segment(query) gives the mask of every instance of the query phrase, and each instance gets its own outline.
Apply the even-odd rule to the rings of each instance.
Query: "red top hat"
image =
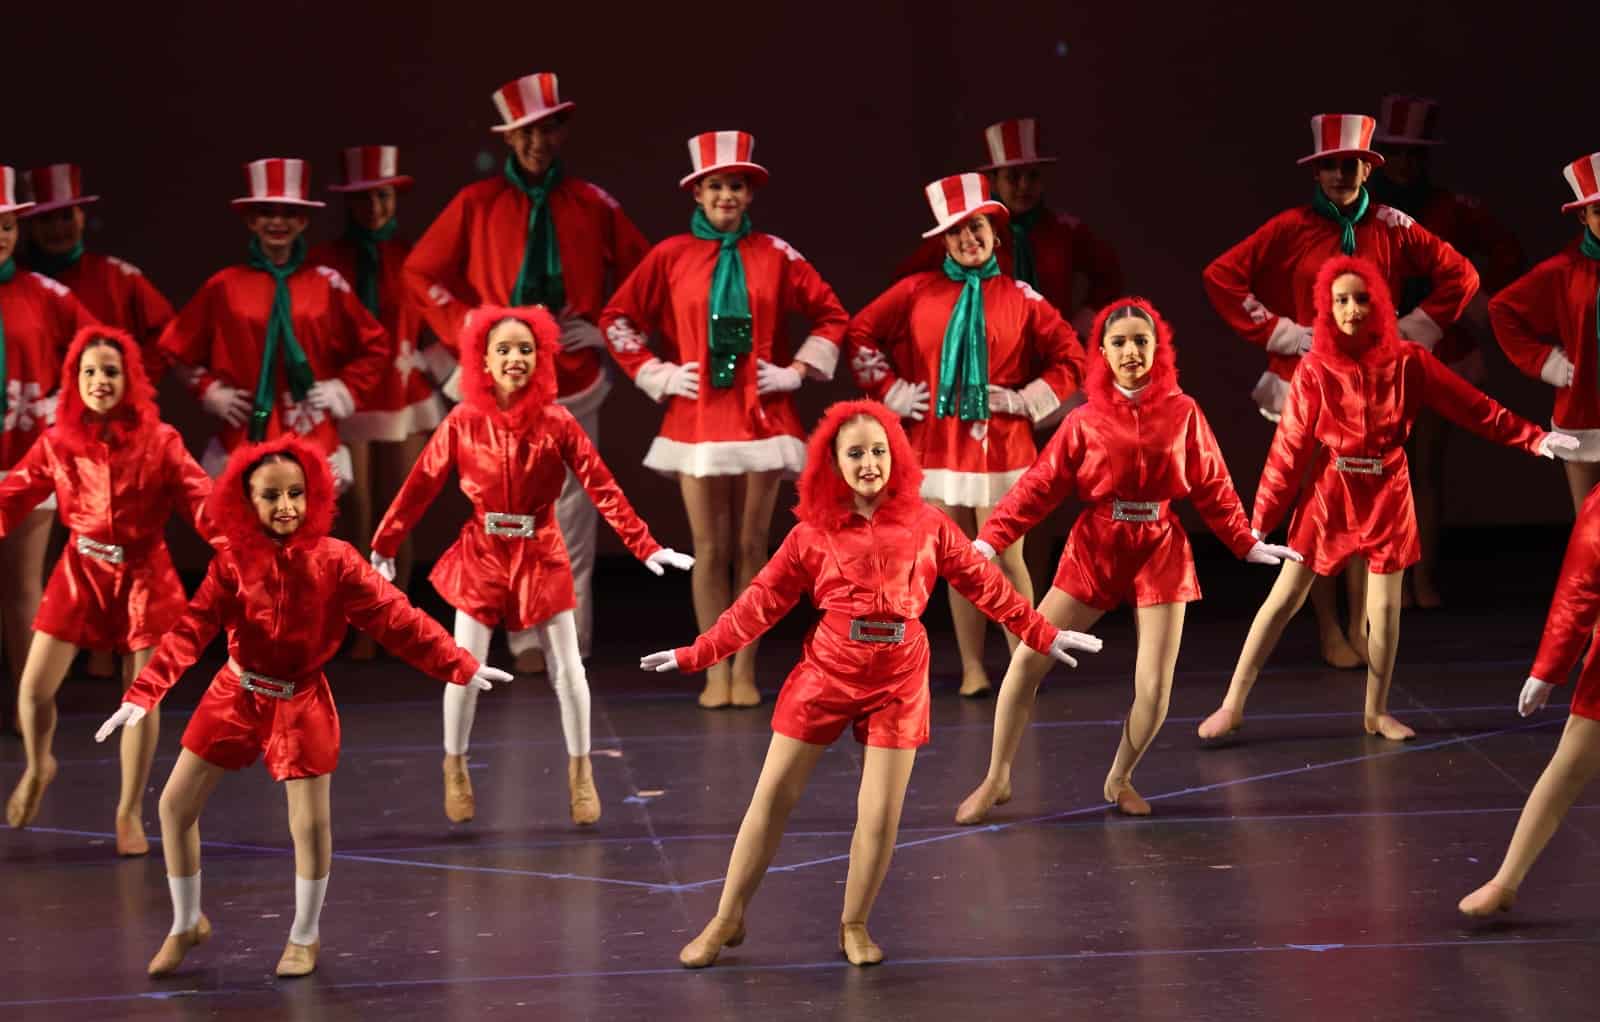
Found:
[[[18,202],[17,197],[17,173],[14,168],[4,165],[0,165],[0,215],[32,209],[34,202]]]
[[[398,173],[398,150],[394,145],[347,147],[342,152],[344,182],[328,186],[329,191],[341,193],[367,191],[386,186],[393,186],[402,190],[410,187],[414,182],[414,178]]]
[[[231,200],[235,207],[259,204],[278,204],[317,208],[324,207],[326,203],[309,199],[310,167],[305,160],[291,158],[269,158],[253,161],[245,165],[249,195]]]
[[[1563,171],[1565,177],[1575,194],[1575,201],[1563,205],[1562,212],[1570,212],[1591,205],[1600,203],[1600,153],[1593,153],[1572,162]]]
[[[576,103],[560,101],[556,74],[543,72],[524,76],[504,85],[494,92],[492,98],[504,123],[492,126],[491,131],[505,133],[573,108]]]
[[[680,188],[688,188],[700,179],[714,172],[729,171],[743,174],[754,188],[764,186],[769,178],[768,170],[752,161],[754,137],[743,131],[715,131],[696,135],[687,141],[693,169],[690,174],[680,180]]]
[[[1380,126],[1372,141],[1391,145],[1430,146],[1443,143],[1437,133],[1438,103],[1431,99],[1394,94],[1384,96],[1381,102],[1378,122]]]
[[[984,135],[991,162],[978,168],[983,171],[993,171],[1004,167],[1032,165],[1056,162],[1056,157],[1038,155],[1037,140],[1037,121],[1033,118],[1020,118],[996,123],[985,128]]]
[[[99,195],[83,195],[80,168],[76,165],[61,163],[33,169],[26,172],[25,181],[29,193],[34,202],[34,207],[26,213],[30,217],[55,210],[98,201]]]
[[[935,226],[921,235],[925,238],[933,237],[979,213],[985,213],[993,223],[997,231],[1003,228],[1009,220],[1009,212],[1003,204],[992,199],[987,178],[981,173],[964,173],[943,178],[926,185],[925,192],[936,222]]]
[[[1324,158],[1356,156],[1376,167],[1384,165],[1384,158],[1370,148],[1376,122],[1371,116],[1350,114],[1319,114],[1310,119],[1315,149],[1313,153],[1298,160],[1297,164],[1305,164]]]

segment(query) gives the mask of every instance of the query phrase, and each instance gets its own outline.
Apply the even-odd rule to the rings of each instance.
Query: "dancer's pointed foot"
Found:
[[[444,794],[444,811],[450,821],[455,823],[470,822],[475,816],[475,799],[466,763],[466,755],[454,755],[446,754],[443,760]]]
[[[40,769],[27,768],[16,786],[6,805],[6,823],[13,828],[23,828],[31,824],[38,814],[45,790],[57,775],[57,762],[53,756],[46,755]]]
[[[987,673],[980,667],[978,670],[964,672],[959,692],[961,696],[968,698],[986,698],[992,691],[992,685]]]
[[[1204,740],[1215,740],[1237,732],[1242,725],[1243,719],[1242,712],[1234,711],[1223,705],[1209,715],[1199,726],[1197,730],[1198,737]]]
[[[679,960],[684,967],[694,969],[707,967],[715,963],[723,947],[737,947],[743,943],[746,933],[743,921],[733,922],[716,915],[695,939],[690,942],[680,951]]]
[[[1458,910],[1464,915],[1474,918],[1488,918],[1498,913],[1511,911],[1516,899],[1516,890],[1490,881],[1486,883],[1462,899],[1458,904]]]
[[[715,676],[708,672],[705,678],[704,688],[697,700],[698,705],[705,709],[720,709],[731,705],[731,685],[727,675]]]
[[[275,973],[279,977],[287,978],[302,977],[310,974],[315,970],[321,942],[317,940],[308,945],[297,944],[292,941],[287,942],[283,953],[276,967]]]
[[[1339,669],[1354,669],[1364,665],[1365,661],[1341,630],[1334,628],[1323,633],[1321,637],[1321,654],[1323,659],[1329,666]]]
[[[1375,734],[1392,741],[1404,741],[1415,737],[1415,731],[1387,713],[1375,715],[1367,714],[1364,719],[1364,729],[1369,734]]]
[[[118,855],[128,857],[145,856],[149,851],[149,842],[144,830],[142,818],[136,815],[118,813],[115,819],[116,849]]]
[[[873,941],[869,934],[865,923],[840,923],[839,949],[851,964],[857,966],[869,966],[881,963],[885,957],[881,947]]]
[[[592,762],[588,756],[569,758],[569,803],[572,822],[580,826],[590,826],[601,818],[601,803],[593,779]]]
[[[992,807],[1010,802],[1012,795],[1010,780],[1001,781],[986,777],[983,782],[966,797],[956,811],[955,822],[961,825],[973,825],[985,822]]]
[[[1107,800],[1115,804],[1117,811],[1127,816],[1149,816],[1152,812],[1149,804],[1129,783],[1122,783],[1115,792],[1107,791]]]
[[[168,934],[158,952],[147,965],[147,973],[151,978],[169,975],[178,969],[187,953],[195,947],[203,943],[212,936],[212,927],[205,915],[201,914],[195,926],[179,934]]]

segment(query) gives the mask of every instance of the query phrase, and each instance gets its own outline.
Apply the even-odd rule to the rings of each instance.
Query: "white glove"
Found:
[[[570,352],[588,348],[606,348],[604,336],[596,325],[576,314],[564,310],[559,324],[560,328],[559,343],[563,352]]]
[[[1314,335],[1312,328],[1296,323],[1286,317],[1280,317],[1265,346],[1268,351],[1276,354],[1290,356],[1303,355],[1311,350]]]
[[[687,362],[672,368],[666,380],[663,391],[665,395],[692,399],[698,399],[700,381],[698,362]]]
[[[95,734],[95,739],[97,743],[105,741],[117,728],[125,726],[131,727],[137,725],[146,715],[146,710],[132,703],[123,702],[117,711],[102,724]]]
[[[453,402],[458,403],[462,402],[461,379],[461,369],[459,363],[440,384],[441,393]]]
[[[1563,433],[1547,433],[1541,438],[1538,449],[1538,454],[1544,457],[1554,459],[1576,451],[1581,446],[1578,438]]]
[[[924,382],[912,383],[900,378],[889,388],[883,400],[883,404],[898,416],[916,421],[923,421],[929,406],[929,386]]]
[[[230,386],[216,379],[206,390],[201,397],[201,402],[206,411],[233,427],[241,427],[249,421],[253,407],[253,400],[244,390]]]
[[[804,373],[792,367],[782,367],[758,358],[757,367],[757,394],[763,395],[796,391],[801,387]]]
[[[650,671],[661,673],[678,670],[677,658],[674,650],[665,650],[649,654],[641,658],[640,663],[641,670]]]
[[[1544,707],[1554,686],[1530,676],[1526,681],[1519,696],[1517,708],[1520,715],[1526,717]]]
[[[1020,391],[997,385],[992,384],[988,385],[988,401],[991,414],[1031,417],[1025,401]]]
[[[1056,635],[1051,644],[1049,655],[1070,667],[1078,666],[1077,660],[1070,655],[1071,651],[1088,652],[1100,652],[1103,642],[1098,638],[1088,634],[1067,630],[1060,630]]]
[[[513,680],[513,676],[505,671],[494,668],[486,664],[481,664],[467,684],[467,687],[481,691],[490,691],[495,683],[508,683]]]
[[[694,566],[694,558],[690,555],[679,553],[669,548],[663,547],[648,557],[644,563],[651,572],[658,576],[664,575],[666,566],[682,571],[689,571]]]
[[[1247,553],[1244,559],[1247,563],[1269,565],[1278,565],[1284,560],[1303,562],[1303,556],[1292,548],[1285,546],[1263,543],[1259,539]]]
[[[1574,378],[1574,366],[1562,347],[1554,347],[1542,366],[1539,374],[1542,381],[1556,388],[1567,388],[1571,386]]]
[[[993,546],[987,542],[981,539],[975,539],[972,544],[973,549],[987,560],[992,560],[997,556],[997,552]]]
[[[316,381],[306,394],[306,401],[313,408],[325,412],[334,419],[346,419],[356,411],[354,400],[349,390],[342,380],[336,379]]]
[[[386,581],[393,582],[396,576],[396,563],[394,558],[383,556],[374,551],[370,556],[370,562],[372,566]]]

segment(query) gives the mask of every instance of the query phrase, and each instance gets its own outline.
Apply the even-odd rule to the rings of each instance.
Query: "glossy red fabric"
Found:
[[[1385,575],[1409,566],[1421,558],[1404,444],[1419,412],[1425,407],[1490,440],[1535,453],[1545,432],[1497,403],[1455,375],[1427,351],[1398,337],[1389,291],[1373,263],[1357,257],[1341,257],[1325,263],[1315,286],[1318,306],[1314,347],[1295,375],[1256,493],[1253,524],[1265,535],[1278,525],[1308,470],[1313,477],[1290,522],[1289,543],[1317,574],[1334,575],[1352,555],[1366,557],[1373,572]],[[1360,335],[1350,339],[1337,330],[1330,311],[1332,281],[1347,271],[1364,277],[1371,292],[1373,309]],[[1336,470],[1337,456],[1382,459],[1381,472],[1374,474]]]
[[[441,340],[454,351],[467,313],[477,305],[508,305],[525,255],[530,205],[527,196],[499,175],[464,187],[418,240],[403,270],[411,298]],[[567,303],[574,314],[597,324],[609,293],[634,270],[650,246],[613,197],[592,183],[565,175],[546,199],[556,235]],[[556,361],[559,392],[564,398],[583,392],[599,381],[604,354],[595,348],[561,353]]]
[[[134,337],[142,351],[147,372],[152,383],[158,382],[166,365],[157,347],[160,334],[176,313],[172,304],[143,274],[139,268],[118,258],[93,252],[85,252],[80,259],[54,278],[72,291],[73,295],[101,322],[126,331]]]
[[[1131,399],[1119,391],[1098,345],[1088,354],[1087,402],[1069,413],[1039,458],[994,511],[978,535],[998,551],[1008,548],[1072,495],[1087,505],[1070,532],[1053,584],[1081,602],[1107,611],[1126,601],[1140,607],[1201,599],[1190,543],[1169,503],[1188,498],[1211,528],[1238,557],[1246,554],[1255,542],[1217,440],[1197,403],[1179,388],[1170,329],[1148,303],[1138,299],[1116,299],[1105,306],[1095,322],[1093,337],[1104,337],[1107,314],[1131,303],[1151,314],[1157,324],[1157,357],[1146,386]],[[1112,519],[1112,504],[1115,500],[1164,504],[1155,523]]]
[[[573,415],[552,400],[555,387],[552,370],[553,323],[543,309],[482,309],[474,313],[462,338],[463,400],[433,434],[376,531],[370,547],[381,555],[392,557],[454,471],[475,512],[454,544],[441,556],[429,578],[449,605],[491,627],[503,622],[510,631],[521,631],[575,606],[574,584],[566,549],[555,518],[555,505],[570,467],[597,509],[640,561],[660,549]],[[541,346],[532,382],[507,410],[498,409],[484,364],[485,337],[495,321],[511,314],[531,323]],[[534,516],[536,534],[526,538],[487,534],[484,517],[491,512]]]
[[[1600,261],[1584,257],[1576,240],[1558,254],[1543,261],[1499,293],[1489,302],[1489,312],[1495,336],[1509,359],[1526,375],[1536,379],[1552,351],[1559,345],[1573,364],[1573,386],[1555,389],[1553,423],[1565,429],[1600,429],[1600,348],[1596,342],[1596,297],[1600,290]]]
[[[50,397],[56,390],[66,352],[77,329],[97,323],[93,315],[62,285],[47,277],[19,269],[9,283],[0,284],[0,318],[4,321],[6,353],[5,377],[0,383],[7,391],[7,408],[0,422],[0,471],[10,470],[48,427],[53,403]]]
[[[1558,686],[1567,682],[1573,667],[1588,647],[1571,705],[1571,713],[1600,721],[1600,648],[1591,642],[1600,619],[1600,487],[1587,496],[1573,528],[1530,676]]]

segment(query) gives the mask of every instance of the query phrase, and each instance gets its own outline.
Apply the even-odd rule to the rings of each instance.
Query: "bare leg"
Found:
[[[54,699],[77,651],[77,646],[36,631],[23,668],[17,710],[27,761],[25,770],[6,806],[7,824],[14,828],[26,827],[36,817],[46,788],[55,777],[57,766],[51,751],[57,719]]]
[[[962,669],[960,692],[963,696],[976,696],[989,692],[992,686],[983,662],[984,647],[988,621],[981,612],[951,587],[948,594]],[[967,537],[976,537],[978,528],[975,509],[944,504],[930,499],[928,503],[941,511],[954,521]]]
[[[877,964],[884,954],[867,933],[866,924],[887,872],[897,838],[905,794],[915,761],[916,750],[883,748],[867,746],[864,753],[864,762],[858,797],[857,819],[852,841],[841,922],[840,948],[854,965]]]
[[[33,624],[42,596],[45,558],[54,512],[49,510],[33,510],[8,535],[0,540],[0,635],[8,668],[0,686],[0,714],[9,713],[15,706],[23,669],[32,640]]]
[[[1104,797],[1127,815],[1150,815],[1149,805],[1131,785],[1132,773],[1160,730],[1168,711],[1176,661],[1181,643],[1186,603],[1172,603],[1137,608],[1138,642],[1135,673],[1135,699],[1124,726],[1115,758],[1104,785]]]
[[[1388,574],[1369,574],[1367,586],[1367,615],[1371,624],[1370,654],[1364,716],[1365,731],[1393,740],[1404,740],[1414,737],[1414,731],[1391,716],[1388,711],[1388,700],[1399,638],[1400,602],[1403,572]]]
[[[745,912],[780,843],[786,823],[825,747],[806,743],[774,733],[754,794],[736,838],[716,916],[695,940],[686,945],[680,953],[680,963],[695,969],[713,964],[722,946],[735,946],[743,940]]]
[[[1443,603],[1436,582],[1441,521],[1444,462],[1449,432],[1448,424],[1434,412],[1424,411],[1415,422],[1409,447],[1409,464],[1422,558],[1410,571],[1411,587],[1416,605],[1422,609],[1436,609]]]
[[[302,976],[314,971],[320,946],[319,923],[322,904],[331,867],[332,845],[331,812],[331,774],[308,778],[285,781],[289,821],[295,856],[296,911],[288,942],[276,970],[278,976]]]
[[[1261,670],[1277,645],[1288,622],[1299,609],[1319,577],[1302,563],[1285,561],[1267,598],[1253,620],[1222,705],[1199,726],[1198,733],[1202,739],[1218,738],[1238,728],[1242,723],[1245,704]]]
[[[1575,800],[1600,771],[1600,722],[1571,714],[1553,757],[1535,785],[1520,817],[1502,863],[1491,881],[1460,901],[1459,910],[1470,916],[1485,916],[1511,908],[1518,889]]]
[[[1038,688],[1055,661],[1048,656],[1020,645],[1013,653],[1002,683],[997,703],[990,763],[984,780],[959,806],[955,818],[958,824],[968,825],[983,822],[994,805],[1007,803],[1012,796],[1011,772],[1022,735],[1030,720]],[[1046,594],[1038,609],[1041,615],[1062,630],[1088,631],[1103,615],[1103,611],[1082,603],[1063,591],[1052,587]]]
[[[1594,486],[1600,483],[1600,462],[1564,461],[1563,465],[1570,492],[1575,514],[1581,509],[1583,503]]]
[[[139,723],[121,728],[120,746],[121,780],[115,820],[117,850],[120,855],[136,856],[147,854],[148,846],[142,819],[142,800],[147,787],[160,732],[160,704],[153,706]],[[123,661],[124,691],[131,686],[153,655],[154,646],[127,654]]]
[[[147,968],[151,976],[166,975],[176,970],[187,952],[211,936],[211,926],[200,910],[199,891],[201,857],[198,821],[207,801],[225,772],[222,768],[208,763],[187,749],[183,749],[163,790],[159,805],[163,839],[163,851],[174,912],[173,928]]]
[[[776,504],[781,476],[779,472],[746,474],[735,488],[734,515],[739,527],[735,550],[736,555],[733,594],[742,593],[767,562],[770,526]],[[752,707],[760,705],[761,697],[755,681],[755,663],[759,642],[753,642],[736,653],[733,658],[730,679],[730,696],[733,706]]]
[[[733,491],[736,477],[721,476],[699,477],[679,475],[680,487],[690,525],[695,561],[691,574],[692,595],[697,625],[702,632],[708,630],[731,602],[730,576],[733,552]],[[728,707],[731,696],[731,662],[724,661],[706,668],[704,688],[697,701],[702,708]]]
[[[1368,662],[1368,641],[1370,626],[1365,609],[1367,605],[1366,590],[1367,571],[1365,558],[1352,557],[1345,567],[1344,575],[1349,613],[1349,622],[1346,635],[1348,643],[1362,662]]]
[[[1326,663],[1336,668],[1347,669],[1360,666],[1363,662],[1356,650],[1350,646],[1345,629],[1341,626],[1338,612],[1337,587],[1332,577],[1316,579],[1310,590],[1310,599],[1319,631],[1321,654]]]

